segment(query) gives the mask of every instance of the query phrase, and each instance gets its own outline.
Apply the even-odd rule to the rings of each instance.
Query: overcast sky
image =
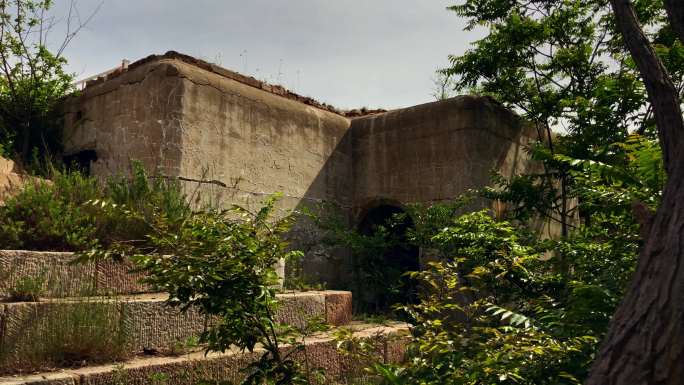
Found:
[[[458,0],[150,0],[104,0],[100,9],[87,27],[73,41],[65,53],[70,62],[69,69],[82,78],[113,68],[125,58],[134,61],[150,54],[176,50],[273,83],[280,83],[294,91],[341,108],[371,107],[394,108],[409,106],[433,100],[432,96],[434,71],[448,63],[447,55],[462,53],[482,32],[463,32],[464,21],[445,8]],[[81,15],[88,15],[100,0],[79,0],[78,5]],[[63,16],[65,0],[57,0],[54,12]]]

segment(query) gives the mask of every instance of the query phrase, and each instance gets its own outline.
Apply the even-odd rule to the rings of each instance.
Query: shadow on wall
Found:
[[[467,190],[489,184],[491,170],[496,169],[506,176],[525,168],[524,152],[518,150],[523,141],[520,121],[516,115],[487,97],[464,96],[393,111],[358,117],[351,119],[279,94],[214,66],[201,65],[195,59],[172,56],[150,58],[130,65],[128,71],[89,87],[66,104],[64,153],[73,155],[73,161],[100,177],[127,170],[131,159],[141,160],[150,172],[157,168],[168,176],[186,178],[189,189],[197,192],[198,202],[217,201],[225,207],[235,204],[253,206],[274,192],[283,192],[282,208],[299,210],[316,208],[323,201],[337,206],[349,227],[362,223],[361,210],[371,202],[386,199],[401,205],[412,203],[427,203],[454,199]],[[304,219],[293,230],[293,246],[307,251],[302,273],[315,281],[326,282],[331,289],[348,286],[352,267],[349,251],[323,244],[321,231]],[[190,180],[206,179],[202,169],[208,165],[212,168],[209,177],[222,185],[206,183],[199,186]]]
[[[342,226],[353,226],[353,220],[351,216],[353,205],[353,177],[351,165],[352,157],[352,138],[351,131],[347,130],[338,143],[337,147],[325,161],[321,168],[294,209],[295,212],[312,214],[325,221],[330,220],[339,221]],[[322,229],[307,215],[302,215],[296,223],[292,231],[292,247],[305,251],[305,258],[297,267],[298,273],[305,282],[324,284],[326,288],[347,289],[351,280],[351,255],[350,251],[338,245],[332,244],[326,241],[326,232]],[[292,266],[288,266],[288,270],[293,270]],[[334,196],[334,200],[329,199]]]
[[[492,170],[508,176],[525,172],[531,164],[522,148],[535,140],[534,135],[514,113],[487,97],[461,96],[455,98],[353,119],[350,128],[335,152],[327,161],[307,191],[297,209],[312,208],[314,203],[327,196],[339,197],[336,205],[350,228],[357,226],[361,232],[369,235],[390,216],[400,212],[403,205],[413,203],[428,203],[452,200],[470,189],[479,188],[489,184]],[[354,260],[348,250],[332,250],[319,240],[322,234],[308,224],[299,225],[297,238],[305,240],[304,244],[313,246],[307,253],[303,266],[304,274],[311,279],[325,281],[333,288],[349,288],[359,277],[356,268],[362,261]],[[416,270],[418,250],[390,250],[386,254],[373,256],[372,260],[382,270]],[[401,286],[399,281],[388,282],[386,277],[365,277],[360,279],[373,280],[386,288]],[[476,201],[469,209],[490,208],[490,202]],[[400,236],[409,222],[397,227],[390,236]],[[355,296],[364,295],[356,290]]]

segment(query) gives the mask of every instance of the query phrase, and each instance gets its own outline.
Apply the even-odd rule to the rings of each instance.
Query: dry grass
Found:
[[[0,371],[5,374],[14,373],[22,373],[61,367],[71,367],[122,360],[128,357],[130,350],[126,330],[124,325],[125,317],[122,306],[115,300],[86,300],[79,302],[56,302],[48,304],[31,304],[9,316],[11,326],[5,325],[0,336]]]

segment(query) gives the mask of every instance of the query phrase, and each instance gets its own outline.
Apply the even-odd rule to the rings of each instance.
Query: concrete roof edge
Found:
[[[446,99],[428,102],[412,106],[394,109],[387,111],[381,111],[351,118],[354,120],[357,119],[371,118],[379,114],[391,114],[407,112],[413,110],[430,109],[441,105],[455,107],[465,107],[476,104],[486,106],[492,109],[511,115],[512,118],[517,119],[522,119],[516,112],[505,106],[500,102],[491,96],[485,96],[465,94],[456,96]]]
[[[429,102],[407,107],[390,110],[361,108],[348,110],[341,110],[329,104],[320,102],[311,97],[303,96],[291,91],[280,85],[273,85],[222,67],[218,65],[175,51],[169,51],[163,54],[153,54],[132,63],[125,69],[115,71],[103,77],[87,82],[86,88],[104,83],[114,79],[136,68],[152,63],[167,60],[177,60],[257,89],[291,100],[342,116],[353,120],[367,118],[388,113],[392,114],[414,109],[432,108],[436,105],[443,104],[448,104],[456,106],[461,106],[473,103],[488,105],[497,110],[504,110],[516,118],[520,118],[518,114],[506,107],[498,101],[490,96],[462,95],[443,100]]]
[[[333,106],[326,103],[322,103],[310,97],[300,95],[289,90],[282,86],[270,84],[259,80],[253,77],[244,75],[209,62],[184,54],[174,51],[169,51],[161,55],[153,54],[132,63],[125,69],[112,72],[106,76],[90,81],[86,84],[86,88],[104,83],[114,79],[132,70],[150,63],[166,60],[178,60],[185,63],[218,75],[281,97],[346,117],[350,118],[384,112],[386,110],[379,110],[357,109],[346,111],[338,109]]]

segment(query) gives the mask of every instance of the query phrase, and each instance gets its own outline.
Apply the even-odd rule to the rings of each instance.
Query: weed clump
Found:
[[[178,181],[164,178],[150,178],[141,163],[133,161],[131,177],[119,176],[112,177],[103,183],[78,171],[66,171],[50,168],[51,180],[31,183],[16,195],[8,199],[0,209],[0,248],[60,251],[83,251],[96,248],[107,249],[110,245],[126,243],[130,248],[141,249],[146,247],[147,235],[151,233],[155,220],[163,219],[166,226],[173,227],[189,215],[191,211]]]
[[[43,287],[45,279],[44,272],[37,276],[29,276],[21,277],[13,287],[8,292],[7,302],[37,302],[42,295],[44,291]]]
[[[130,355],[129,333],[125,330],[125,310],[118,301],[110,299],[96,299],[76,302],[55,302],[47,304],[26,304],[9,306],[7,316],[10,321],[3,334],[0,346],[0,370],[4,373],[25,373],[59,367],[75,367],[93,364],[123,360]]]

